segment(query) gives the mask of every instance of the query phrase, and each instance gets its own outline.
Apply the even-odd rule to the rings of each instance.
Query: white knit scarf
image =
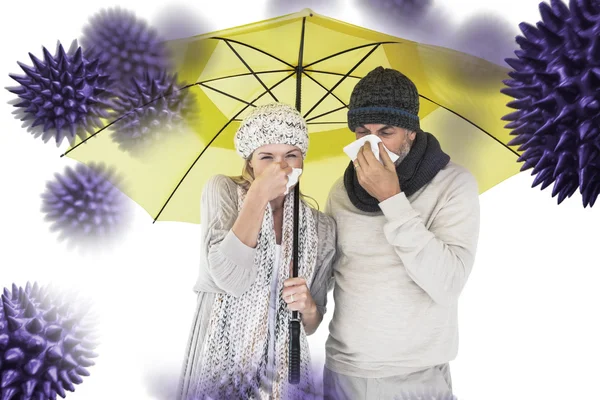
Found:
[[[314,398],[314,384],[311,376],[309,348],[304,329],[301,323],[301,379],[298,385],[288,383],[289,351],[289,324],[291,313],[281,295],[284,280],[289,278],[293,252],[293,210],[294,190],[285,197],[282,236],[282,253],[278,276],[277,292],[279,297],[275,326],[275,382],[267,382],[267,356],[269,336],[268,324],[270,285],[274,268],[276,240],[272,208],[267,206],[259,235],[254,265],[257,270],[257,277],[246,292],[237,298],[228,294],[216,294],[203,349],[202,359],[194,399],[271,399],[296,400]],[[316,224],[311,208],[301,201],[299,220],[299,277],[305,278],[309,288],[315,271],[318,242]],[[238,186],[238,210],[240,210],[247,192]]]

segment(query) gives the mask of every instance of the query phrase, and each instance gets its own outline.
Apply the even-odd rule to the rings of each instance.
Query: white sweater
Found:
[[[473,266],[479,234],[479,195],[476,180],[466,169],[450,162],[432,181],[409,198],[401,193],[381,203],[382,213],[373,214],[360,211],[351,203],[341,178],[332,188],[326,210],[337,222],[338,252],[334,266],[335,287],[334,294],[335,306],[326,347],[326,366],[332,371],[352,376],[379,378],[409,373],[453,360],[456,356],[458,347],[457,302]]]

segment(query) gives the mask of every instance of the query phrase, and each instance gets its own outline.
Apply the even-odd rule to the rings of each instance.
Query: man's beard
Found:
[[[407,142],[406,142],[397,154],[399,158],[394,163],[396,167],[406,158],[410,151],[411,147],[411,143]]]

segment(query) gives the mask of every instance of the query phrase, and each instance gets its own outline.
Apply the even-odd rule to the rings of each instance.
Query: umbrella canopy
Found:
[[[255,106],[277,101],[295,105],[308,120],[310,144],[302,181],[302,191],[323,205],[332,184],[340,177],[350,161],[341,149],[356,138],[346,125],[347,106],[353,87],[360,79],[377,66],[397,69],[410,78],[418,87],[421,103],[420,116],[422,129],[433,133],[454,161],[468,168],[475,176],[482,192],[519,172],[518,153],[506,145],[511,139],[500,118],[507,114],[506,97],[499,92],[509,70],[478,58],[448,49],[404,40],[319,15],[307,9],[301,12],[209,34],[169,42],[179,79],[189,85],[184,89],[195,101],[197,113],[189,117],[180,131],[163,135],[159,143],[140,155],[121,150],[105,130],[66,151],[68,156],[85,163],[100,162],[113,166],[124,179],[122,190],[156,219],[200,223],[200,200],[203,184],[214,174],[239,175],[244,163],[234,151],[233,137],[241,120]]]

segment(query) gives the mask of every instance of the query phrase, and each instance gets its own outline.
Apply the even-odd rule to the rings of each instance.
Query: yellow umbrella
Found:
[[[233,148],[233,136],[241,120],[254,106],[277,101],[295,105],[307,119],[311,141],[302,182],[303,192],[324,204],[331,185],[341,176],[349,161],[341,149],[355,138],[346,125],[347,105],[353,88],[359,79],[378,66],[397,69],[414,81],[421,96],[421,128],[434,134],[454,161],[468,168],[475,176],[482,192],[518,172],[517,152],[508,147],[509,131],[503,128],[502,116],[507,114],[506,99],[500,92],[509,70],[475,57],[444,48],[404,40],[319,15],[306,8],[301,12],[204,35],[168,42],[180,80],[192,85],[185,89],[195,100],[199,111],[195,118],[189,118],[183,130],[166,137],[142,155],[125,152],[103,131],[69,149],[68,156],[85,163],[102,162],[116,168],[124,178],[122,190],[156,219],[200,223],[200,197],[204,183],[214,174],[240,175],[243,163]]]

